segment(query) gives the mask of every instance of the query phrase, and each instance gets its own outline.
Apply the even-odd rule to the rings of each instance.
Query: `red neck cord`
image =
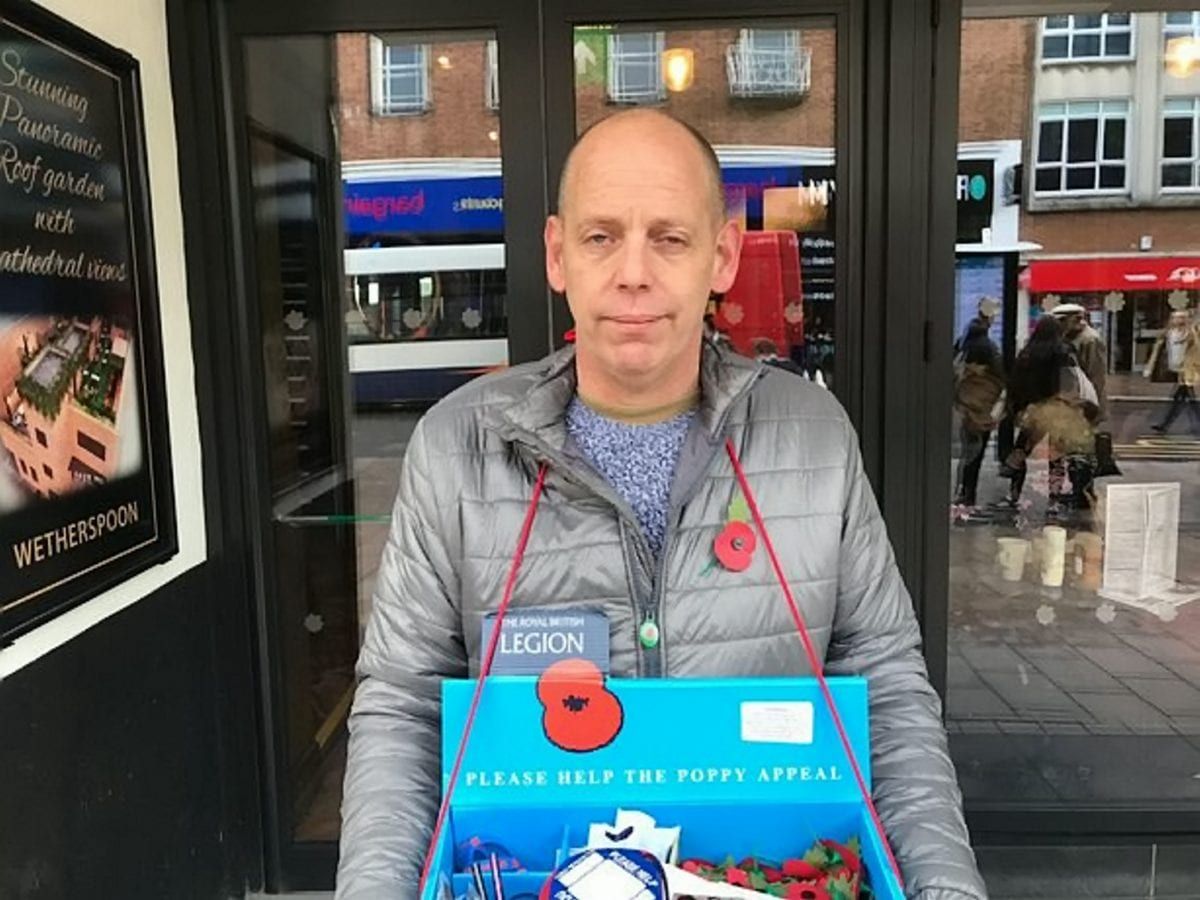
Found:
[[[477,713],[485,683],[493,664],[504,619],[510,605],[516,581],[529,541],[539,501],[543,490],[548,468],[543,462],[539,469],[532,496],[525,517],[500,604],[485,653],[453,765],[440,807],[432,837],[424,860],[417,897],[423,899],[435,853],[441,839],[451,802]]]
[[[902,889],[904,884],[902,875],[863,776],[823,671],[823,666],[817,655],[798,605],[792,593],[766,528],[754,495],[750,488],[732,440],[727,437],[726,448],[742,491],[745,497],[758,531],[762,538],[778,581],[782,589],[807,656],[810,667],[818,683],[853,771],[862,797],[869,811],[877,834],[885,850],[889,864]]]

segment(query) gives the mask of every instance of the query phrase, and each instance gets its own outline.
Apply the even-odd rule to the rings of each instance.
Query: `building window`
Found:
[[[1179,38],[1190,38],[1200,40],[1200,10],[1196,11],[1185,11],[1169,12],[1165,14],[1164,27],[1164,46],[1174,39]]]
[[[1045,63],[1086,60],[1128,60],[1133,58],[1133,26],[1131,13],[1097,13],[1048,16],[1042,20],[1042,56]]]
[[[428,46],[424,44],[399,42],[389,43],[374,37],[371,44],[372,65],[373,104],[376,115],[411,115],[425,112],[431,106],[428,64]]]
[[[77,441],[79,446],[101,460],[105,459],[106,453],[103,444],[81,431],[77,432]]]
[[[53,473],[51,469],[47,464],[43,464],[43,471],[47,478],[53,480]]]
[[[1200,97],[1167,99],[1164,103],[1162,162],[1161,166],[1162,188],[1164,192],[1200,190]]]
[[[497,111],[500,105],[498,70],[498,44],[496,39],[489,39],[486,44],[485,106],[492,111]]]
[[[22,459],[18,459],[18,460],[22,473],[28,475],[28,470],[25,461]]]
[[[608,58],[607,87],[608,97],[612,102],[636,104],[658,103],[666,98],[661,61],[665,45],[665,36],[663,32],[623,32],[609,35],[607,41]]]
[[[35,427],[36,438],[40,444],[44,447],[48,447],[47,438],[45,434],[42,430]]]
[[[36,468],[31,466],[29,470],[29,474],[35,484],[39,482],[39,477]]]
[[[801,96],[807,93],[811,84],[811,49],[801,47],[800,32],[795,30],[773,29],[742,29],[737,43],[728,47],[726,53],[727,71],[730,93],[737,97],[776,97]]]
[[[1035,194],[1043,196],[1091,194],[1119,194],[1127,191],[1127,157],[1129,101],[1072,101],[1044,104],[1039,108],[1036,156]]]

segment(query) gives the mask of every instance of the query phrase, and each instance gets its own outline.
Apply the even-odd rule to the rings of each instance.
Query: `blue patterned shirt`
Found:
[[[663,422],[651,424],[629,424],[611,419],[592,409],[576,397],[566,411],[566,425],[569,433],[585,457],[631,506],[655,557],[661,555],[666,532],[670,493],[679,458],[687,432],[696,412],[689,410]]]

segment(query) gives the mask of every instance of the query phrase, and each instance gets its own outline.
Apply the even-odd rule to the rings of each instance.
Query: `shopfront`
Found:
[[[1080,896],[1077,879],[1110,873],[1128,896],[1184,897],[1200,870],[1200,425],[1187,408],[1159,435],[1174,387],[1141,376],[1174,311],[1200,312],[1200,73],[1178,63],[1181,40],[1200,40],[1200,14],[1163,1],[1126,14],[924,0],[764,0],[736,8],[710,0],[385,3],[375,0],[167,3],[163,51],[169,51],[186,276],[193,362],[208,554],[172,602],[143,603],[41,659],[59,689],[122,641],[164,639],[152,658],[179,668],[127,727],[161,735],[162,753],[187,765],[177,780],[194,814],[176,830],[201,849],[192,880],[226,892],[324,890],[332,887],[353,675],[408,440],[420,415],[447,392],[491,370],[544,357],[572,327],[565,303],[546,286],[541,234],[566,154],[578,133],[618,109],[651,105],[690,123],[711,141],[721,165],[728,211],[749,233],[738,284],[711,304],[710,321],[739,351],[785,367],[836,395],[850,414],[924,633],[929,672],[942,697],[970,825],[995,897]],[[961,338],[983,311],[1003,377],[1010,378],[1039,319],[1061,303],[1078,303],[1106,346],[1107,422],[1123,474],[1078,485],[1090,500],[1067,508],[1054,438],[1030,448],[1022,493],[1010,504],[1005,462],[1022,420],[999,413],[983,444],[964,430],[955,373]],[[51,677],[29,666],[14,711],[47,699]],[[207,727],[149,709],[186,691]],[[175,816],[148,797],[112,816],[116,824]],[[114,724],[95,723],[113,769],[124,752]],[[110,871],[100,854],[70,864],[78,880]],[[79,739],[61,720],[50,733],[61,759]],[[55,815],[80,823],[75,794],[63,787]],[[188,894],[164,869],[156,896]],[[127,688],[154,683],[150,669],[120,676]],[[972,503],[955,501],[974,456]],[[162,773],[144,747],[130,771]]]

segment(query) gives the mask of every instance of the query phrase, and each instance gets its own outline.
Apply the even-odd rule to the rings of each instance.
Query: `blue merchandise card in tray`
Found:
[[[561,682],[531,677],[495,676],[486,684],[424,900],[435,900],[439,873],[452,877],[454,896],[466,896],[470,875],[457,871],[455,848],[472,839],[502,844],[528,871],[504,875],[505,896],[538,891],[569,849],[585,845],[590,823],[611,821],[616,808],[644,810],[662,825],[681,826],[680,857],[718,860],[751,856],[776,860],[801,856],[817,840],[859,838],[870,885],[881,900],[902,900],[903,893],[891,871],[816,679],[768,679],[604,680],[598,676]],[[860,678],[832,678],[828,681],[863,775],[871,783],[866,681]],[[446,681],[443,688],[443,790],[447,784],[475,686],[473,681]]]

